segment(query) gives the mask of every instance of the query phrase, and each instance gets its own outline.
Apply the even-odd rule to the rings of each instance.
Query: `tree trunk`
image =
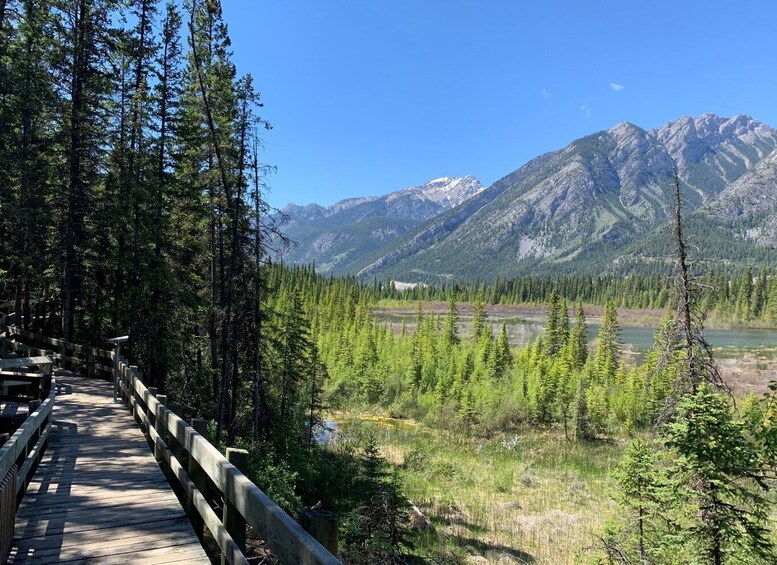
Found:
[[[62,303],[62,338],[72,342],[74,335],[75,310],[81,297],[82,285],[82,265],[80,248],[83,241],[85,206],[85,184],[82,177],[83,125],[85,111],[84,84],[88,63],[86,59],[88,20],[89,16],[87,0],[79,0],[75,13],[73,35],[73,58],[70,91],[71,96],[69,166],[67,212],[65,231],[65,258]]]

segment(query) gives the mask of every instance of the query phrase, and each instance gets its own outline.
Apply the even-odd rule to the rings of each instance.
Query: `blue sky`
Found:
[[[373,0],[222,0],[239,72],[252,74],[265,104],[263,115],[275,128],[265,134],[264,161],[278,167],[271,179],[270,203],[279,207],[288,202],[330,204],[345,197],[386,193],[442,176],[476,175],[486,186],[544,152],[562,147],[574,139],[625,120],[650,129],[677,117],[711,112],[726,116],[745,113],[777,127],[777,4],[770,2],[669,1]]]

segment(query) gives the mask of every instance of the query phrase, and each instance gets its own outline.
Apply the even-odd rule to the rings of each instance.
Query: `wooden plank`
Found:
[[[35,555],[36,559],[60,563],[78,559],[102,559],[107,557],[137,553],[150,550],[148,539],[140,538],[136,533],[135,537],[115,539],[112,536],[86,543],[61,547],[35,548]],[[154,544],[158,548],[171,548],[184,545],[190,547],[194,542],[179,530],[160,534],[153,537]]]
[[[183,522],[187,522],[185,515],[180,515],[176,512],[168,508],[154,511],[148,511],[130,517],[116,513],[112,515],[105,515],[101,513],[94,513],[91,519],[86,519],[70,522],[65,519],[60,519],[49,521],[44,518],[39,520],[34,518],[16,520],[16,527],[15,540],[32,537],[47,536],[58,536],[64,539],[75,532],[108,529],[122,525],[136,527],[139,535],[152,536],[154,529],[153,524],[177,520]]]
[[[6,369],[26,367],[39,366],[52,365],[52,360],[47,356],[37,356],[35,357],[28,357],[8,359],[0,359],[0,369]]]
[[[69,393],[58,397],[49,439],[49,445],[23,500],[16,519],[16,533],[13,543],[12,563],[59,563],[85,561],[124,563],[141,559],[173,562],[181,556],[180,562],[197,564],[210,562],[198,541],[184,511],[150,452],[144,436],[123,406],[112,402],[111,385],[104,381],[69,375],[58,377],[60,383],[68,387]]]
[[[126,563],[135,563],[139,561],[145,561],[151,563],[159,563],[165,559],[186,555],[186,563],[195,563],[198,561],[194,557],[203,551],[198,542],[167,547],[141,550],[130,553],[121,553],[114,555],[100,557],[97,561],[100,565],[126,565]],[[84,557],[76,557],[62,562],[67,563],[75,561],[83,562]]]
[[[127,372],[129,384],[147,407],[147,413],[153,413],[159,417],[168,431],[200,465],[224,496],[256,531],[278,557],[284,562],[308,565],[333,565],[341,563],[233,465],[211,444],[178,416],[158,402],[130,368]],[[160,436],[155,434],[157,443]]]
[[[69,520],[76,520],[82,515],[99,512],[105,517],[109,517],[115,513],[124,512],[126,516],[136,513],[143,513],[156,510],[164,506],[179,515],[175,497],[154,497],[143,500],[121,499],[115,500],[112,495],[101,499],[94,497],[82,497],[72,496],[70,505],[59,505],[37,504],[42,508],[38,509],[21,511],[16,515],[21,520],[55,520],[61,515]]]
[[[47,441],[51,427],[50,422],[43,430],[34,447],[30,449],[27,455],[27,459],[19,470],[17,481],[17,492],[22,491],[26,486],[30,479],[29,474],[40,457]]]
[[[43,497],[42,501],[36,504],[36,501],[31,499],[29,504],[24,509],[17,512],[17,518],[22,519],[46,516],[49,518],[57,514],[72,510],[72,502],[73,496],[69,495],[57,495],[50,497]],[[117,506],[130,506],[138,500],[139,496],[137,492],[132,492],[119,496],[112,496],[110,504]],[[167,503],[173,503],[178,501],[172,492],[167,493],[163,492],[146,493],[142,500],[152,500]]]
[[[59,547],[65,548],[76,547],[83,545],[92,545],[104,541],[107,537],[112,543],[121,540],[133,539],[137,541],[139,532],[135,528],[119,525],[109,531],[101,530],[91,530],[75,533],[61,540],[54,536],[40,536],[27,538],[17,543],[17,550],[24,552],[31,548],[39,551]],[[187,524],[180,520],[165,528],[163,535],[167,536],[171,534],[183,537],[187,535]]]
[[[191,501],[221,549],[222,554],[229,563],[235,565],[248,565],[248,562],[238,545],[232,537],[225,526],[209,505],[196,486],[153,427],[149,427],[149,431],[156,445],[187,494],[187,498]]]

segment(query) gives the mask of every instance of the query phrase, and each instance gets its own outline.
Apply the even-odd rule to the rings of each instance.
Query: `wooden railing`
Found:
[[[4,382],[8,379],[18,383],[36,385],[37,396],[42,396],[43,400],[33,400],[29,402],[29,412],[26,419],[0,447],[0,556],[5,556],[10,546],[16,510],[46,448],[51,427],[51,415],[55,400],[55,384],[52,374],[52,359],[48,357],[0,359],[0,382]],[[20,370],[38,367],[37,373]]]
[[[21,309],[17,311],[17,305],[15,301],[0,303],[0,332],[3,331],[6,325],[22,325],[26,327],[34,329],[42,327],[55,312],[52,308],[55,303],[50,299],[41,298],[37,299],[30,299],[26,305],[20,304]],[[25,305],[29,310],[30,319],[25,323],[23,310],[24,312]]]
[[[333,565],[341,562],[248,479],[233,462],[248,454],[240,450],[228,449],[226,458],[199,431],[165,406],[167,398],[144,386],[141,372],[120,356],[113,372],[121,398],[142,428],[153,448],[157,461],[166,468],[185,494],[187,511],[199,535],[203,526],[207,527],[219,547],[223,561],[236,564],[248,564],[244,554],[246,525],[250,525],[282,564]],[[36,346],[46,346],[59,353],[59,358],[76,367],[91,368],[94,375],[103,375],[112,368],[105,364],[106,360],[114,361],[114,352],[81,346],[42,336],[11,327],[8,333]],[[88,360],[80,358],[85,354],[90,356]]]
[[[17,340],[13,346],[17,352],[25,351],[30,352],[38,352],[50,350],[56,354],[60,367],[78,372],[87,376],[108,379],[113,378],[113,352],[77,344],[63,340],[39,335],[15,326],[7,326],[7,338]]]

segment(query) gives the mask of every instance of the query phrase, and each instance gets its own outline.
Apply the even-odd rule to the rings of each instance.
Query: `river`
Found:
[[[777,329],[708,329],[703,333],[718,355],[723,358],[738,357],[747,352],[757,352],[760,358],[777,359]],[[518,313],[512,310],[501,310],[495,309],[488,312],[488,318],[494,333],[499,332],[503,321],[506,325],[509,340],[513,346],[520,347],[532,341],[544,332],[545,314],[540,311],[526,311]],[[621,328],[620,338],[625,347],[639,357],[652,346],[655,328],[642,325],[633,325],[623,324]],[[375,312],[377,322],[390,323],[397,332],[404,320],[409,331],[414,331],[415,314],[405,310],[380,310]],[[459,335],[465,335],[470,332],[472,316],[470,312],[465,311],[460,313]],[[591,318],[588,325],[589,341],[594,341],[598,332],[598,318]]]

